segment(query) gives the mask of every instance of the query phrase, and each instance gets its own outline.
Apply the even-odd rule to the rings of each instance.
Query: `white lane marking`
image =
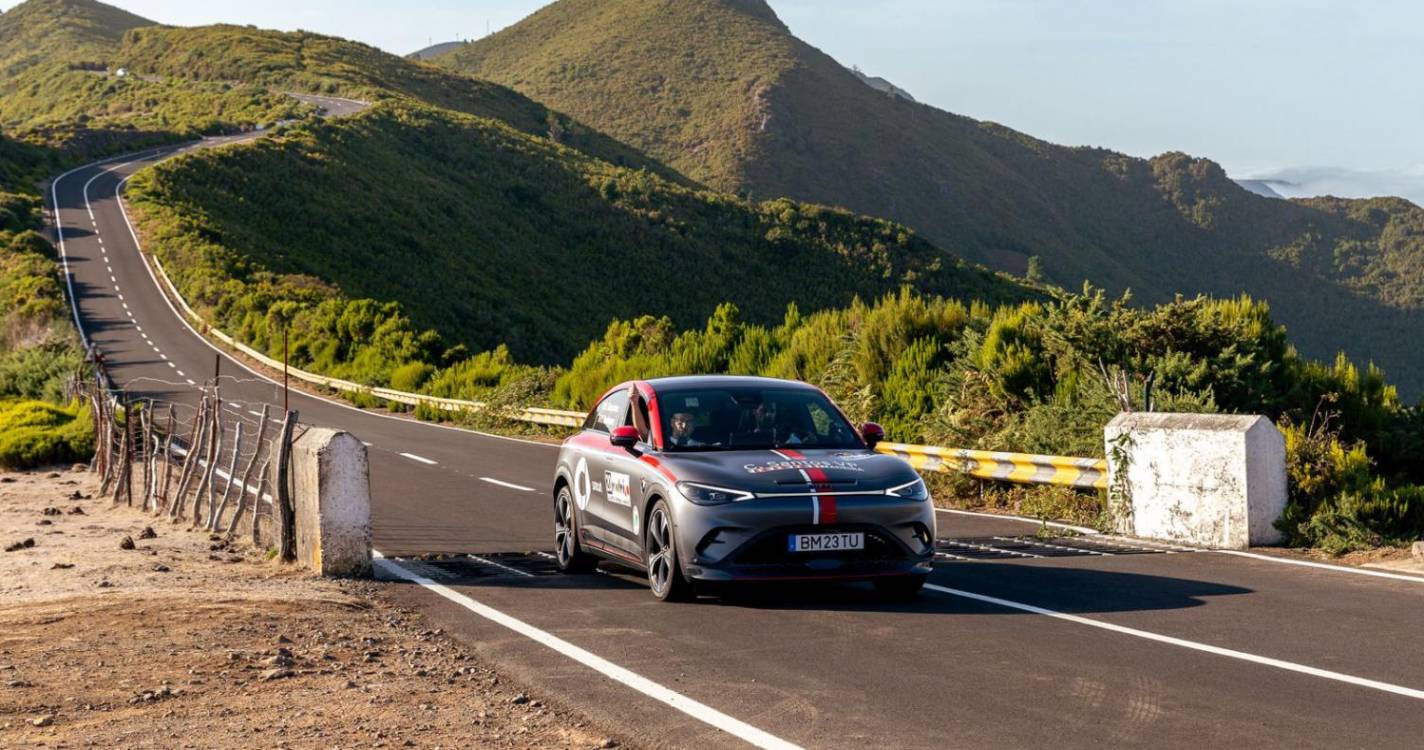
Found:
[[[139,326],[136,325],[135,327],[137,331],[142,332],[143,329]],[[145,336],[146,338],[146,333]]]
[[[508,566],[499,563],[474,554],[469,554],[468,557],[484,564],[515,574],[525,577],[534,577],[534,574]]]
[[[124,301],[124,297],[121,293],[117,295],[117,297],[120,301]],[[120,287],[116,286],[115,287],[116,293]]]
[[[395,561],[386,560],[379,552],[373,550],[374,562],[377,567],[399,578],[415,583],[485,619],[511,630],[576,661],[630,688],[757,747],[775,750],[799,750],[798,746],[714,709],[514,617],[436,582],[411,572]]]
[[[1424,583],[1424,577],[1374,570],[1301,560],[1297,560],[1235,550],[1212,550],[1219,553],[1243,557],[1283,564],[1323,569],[1337,572],[1408,581],[1416,583]]]
[[[257,411],[253,410],[248,410],[248,414],[259,417],[263,416],[262,412]]]
[[[992,546],[966,542],[959,540],[944,539],[942,543],[952,546],[991,552],[1007,555],[1021,557],[1036,559],[1044,559],[1044,556],[1036,554],[1008,549],[1004,549]]]
[[[96,235],[96,239],[98,243],[98,244],[103,245],[103,238]]]
[[[185,373],[181,370],[177,370],[176,373],[179,377],[186,377]]]
[[[409,459],[429,465],[437,465],[436,461],[413,454],[402,452],[398,455],[400,455]]]
[[[1105,556],[1113,556],[1113,553],[1103,551],[1086,549],[1048,543],[1038,541],[1020,537],[1008,537],[996,536],[992,539],[1013,543],[1019,543],[1042,548],[1074,552],[1082,554]]]
[[[1010,515],[980,512],[956,509],[936,508],[937,512],[952,514],[1023,522],[1065,529],[1088,535],[1095,535],[1101,532],[1090,528],[1049,521]]]
[[[191,379],[186,379],[187,384],[192,385],[196,385],[195,381]]]
[[[926,583],[924,588],[946,594],[1049,617],[1157,642],[1331,680],[1382,691],[1416,699],[1424,700],[1424,690],[1410,688],[1322,669],[1287,661],[1234,650],[1070,614],[1022,603],[933,584]]]
[[[117,284],[117,281],[115,276],[111,274],[110,276],[111,282],[112,283]]]
[[[531,492],[535,491],[533,488],[511,483],[488,477],[481,476],[480,479],[485,482],[504,487],[520,491]]]
[[[176,365],[172,362],[167,362],[168,366],[171,368],[176,369]]]
[[[150,343],[151,348],[152,348],[155,353],[160,353],[161,351],[159,347],[155,344]]]

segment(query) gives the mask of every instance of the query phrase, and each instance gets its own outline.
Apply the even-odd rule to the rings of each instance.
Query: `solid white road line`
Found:
[[[1374,570],[1278,557],[1274,556],[1235,550],[1213,550],[1219,553],[1283,564],[1315,568],[1339,572],[1420,583],[1424,583],[1424,577],[1405,574]]]
[[[647,696],[757,747],[778,750],[799,750],[798,746],[714,709],[514,617],[406,569],[397,562],[384,559],[379,552],[374,552],[376,566],[385,572],[423,587],[477,615],[537,642]]]
[[[1289,671],[1417,699],[1424,700],[1424,690],[1405,687],[1294,663],[1142,630],[976,593],[927,583],[924,588],[941,593],[1049,617],[1148,640]]]
[[[497,479],[481,476],[480,479],[485,482],[519,491],[530,492],[536,491],[532,488],[503,481]]]
[[[1024,522],[1064,529],[1087,535],[1100,534],[1097,530],[1086,527],[1077,526],[1061,523],[1017,516],[955,509],[936,508],[936,512],[952,514]]]
[[[402,452],[399,455],[406,458],[429,465],[437,465],[436,461],[413,454]]]

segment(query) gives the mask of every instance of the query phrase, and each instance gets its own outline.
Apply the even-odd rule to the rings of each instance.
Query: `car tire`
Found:
[[[926,581],[927,576],[919,575],[908,575],[874,579],[874,586],[882,598],[892,601],[911,601],[917,598]]]
[[[684,578],[677,555],[675,536],[670,509],[663,500],[658,500],[649,513],[644,531],[644,557],[650,589],[655,598],[664,601],[680,601],[690,599],[693,595],[693,585]]]
[[[597,565],[597,558],[583,551],[578,541],[577,530],[578,526],[577,515],[571,491],[567,485],[562,485],[556,495],[555,506],[555,534],[556,550],[555,555],[556,565],[559,571],[566,574],[585,573],[593,570]]]

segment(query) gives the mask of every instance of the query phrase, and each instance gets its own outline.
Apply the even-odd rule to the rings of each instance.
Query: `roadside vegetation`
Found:
[[[41,234],[41,199],[17,176],[29,174],[39,161],[37,152],[0,141],[0,197],[0,468],[15,469],[87,459],[93,448],[88,408],[79,404],[63,405],[65,379],[82,370],[84,358],[77,334],[71,323],[53,248]]]

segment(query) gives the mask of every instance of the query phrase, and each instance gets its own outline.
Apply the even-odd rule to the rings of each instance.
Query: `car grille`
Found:
[[[833,558],[848,561],[890,561],[904,559],[911,556],[902,546],[876,527],[855,525],[832,525],[826,526],[785,527],[768,531],[742,547],[733,557],[733,563],[740,565],[778,565],[802,563],[818,559]],[[790,552],[787,548],[788,535],[803,533],[837,533],[842,532],[861,532],[865,534],[864,550],[842,550],[819,552]]]

